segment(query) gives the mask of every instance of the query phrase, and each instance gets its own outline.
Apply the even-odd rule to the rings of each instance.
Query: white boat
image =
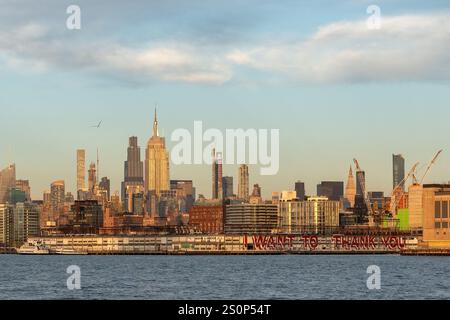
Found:
[[[46,255],[50,254],[50,250],[46,247],[42,245],[30,244],[26,244],[24,245],[18,249],[17,248],[17,253],[23,255]]]
[[[59,255],[86,255],[89,253],[85,252],[77,251],[73,249],[69,248],[59,248],[54,250],[54,254]]]

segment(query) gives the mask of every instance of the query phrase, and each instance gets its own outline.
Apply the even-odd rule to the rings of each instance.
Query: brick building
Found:
[[[218,201],[214,201],[208,202],[204,201],[204,202],[197,203],[190,209],[189,214],[189,226],[193,228],[197,231],[207,234],[219,234],[223,233],[224,229],[224,210],[222,202]]]

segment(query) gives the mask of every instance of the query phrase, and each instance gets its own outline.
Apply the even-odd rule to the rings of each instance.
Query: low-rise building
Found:
[[[230,234],[269,234],[276,230],[278,218],[278,206],[271,204],[235,204],[231,205],[227,205],[225,212],[225,233]]]
[[[207,234],[219,234],[223,233],[224,229],[224,214],[223,205],[221,201],[203,201],[203,202],[194,204],[194,206],[190,209],[189,214],[189,226],[198,231]]]

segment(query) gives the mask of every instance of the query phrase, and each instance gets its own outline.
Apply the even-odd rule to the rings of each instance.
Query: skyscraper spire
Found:
[[[159,137],[158,125],[157,114],[157,106],[156,104],[155,109],[154,121],[153,128],[153,137]]]
[[[349,202],[351,207],[354,207],[355,203],[356,190],[355,181],[354,179],[352,167],[350,166],[347,183],[345,195],[345,199]]]

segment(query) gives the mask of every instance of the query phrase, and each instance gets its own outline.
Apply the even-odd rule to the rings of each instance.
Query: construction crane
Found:
[[[368,198],[366,191],[365,180],[364,174],[361,168],[357,159],[353,159],[357,170],[357,176],[360,183],[361,192],[368,211],[369,218],[373,218],[375,214],[373,210],[369,199]]]
[[[419,184],[422,185],[426,177],[435,163],[443,151],[444,150],[439,150],[430,163],[427,168]],[[416,182],[417,184],[417,180],[416,178]]]
[[[415,173],[419,164],[419,162],[417,162],[411,169],[406,177],[396,186],[392,192],[391,199],[390,209],[389,211],[392,215],[396,214],[396,211],[399,203],[405,193],[404,189],[404,185],[409,178],[415,176]]]

